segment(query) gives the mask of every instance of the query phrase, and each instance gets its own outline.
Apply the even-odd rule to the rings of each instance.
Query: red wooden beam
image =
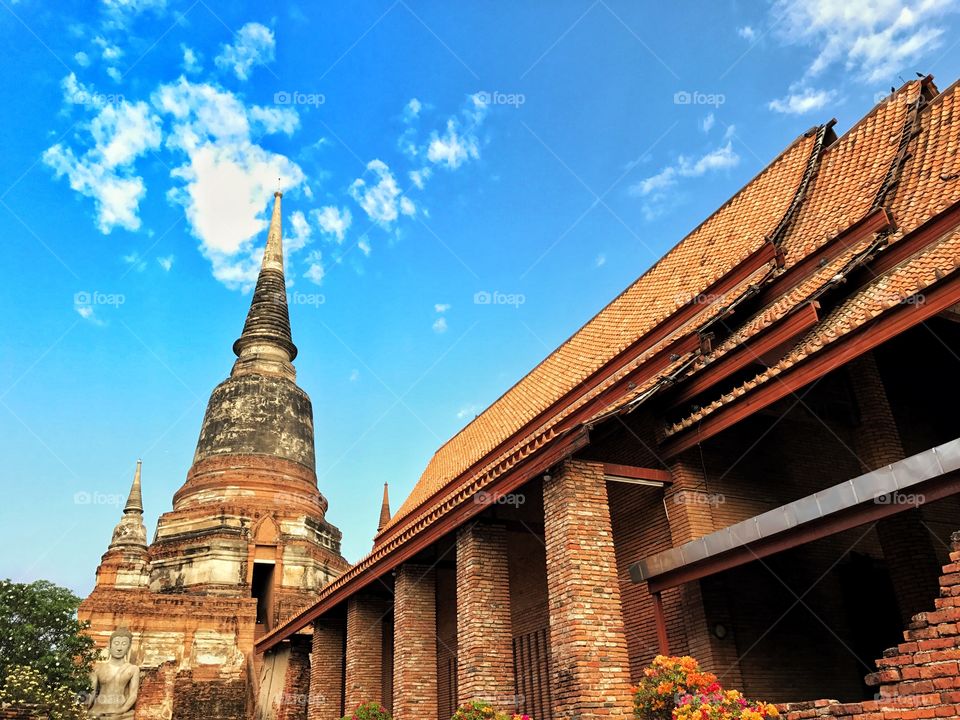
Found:
[[[941,212],[899,240],[889,245],[872,261],[867,266],[874,276],[880,275],[904,261],[927,245],[955,228],[960,222],[960,201],[957,201]]]
[[[816,303],[805,303],[796,311],[785,316],[716,361],[708,365],[688,382],[681,382],[672,403],[672,408],[681,405],[750,364],[761,361],[762,356],[810,329],[819,321]]]
[[[603,463],[603,470],[605,475],[633,479],[645,480],[667,484],[672,483],[672,477],[670,472],[658,469],[610,463]]]
[[[306,609],[255,643],[256,652],[263,653],[302,629],[347,599],[350,595],[371,584],[378,578],[424,550],[455,528],[489,508],[488,504],[467,501],[401,545],[348,580],[316,604]],[[512,492],[531,479],[545,472],[551,467],[588,444],[588,432],[584,429],[559,439],[554,446],[542,453],[533,455],[485,490],[505,494]]]
[[[843,365],[948,308],[960,301],[960,275],[954,274],[936,283],[924,292],[925,301],[921,304],[902,304],[820,350],[802,363],[792,367],[737,399],[711,413],[695,428],[688,428],[678,433],[662,445],[662,457],[669,458],[700,443],[739,422],[761,409],[794,392],[830,371]]]
[[[656,594],[673,587],[719,573],[777,553],[796,548],[805,544],[903,512],[924,504],[960,493],[960,473],[953,472],[910,487],[909,491],[916,499],[916,503],[892,503],[884,504],[867,502],[811,522],[802,524],[766,539],[761,539],[730,551],[651,578],[648,582],[649,592]]]
[[[657,634],[659,650],[659,655],[670,656],[669,643],[667,631],[665,614],[663,608],[661,592],[652,592],[654,609],[654,616]]]
[[[824,264],[829,262],[870,235],[893,227],[893,220],[885,208],[879,208],[872,211],[845,229],[814,251],[797,262],[763,288],[757,295],[760,307],[765,307],[788,291],[818,269]]]

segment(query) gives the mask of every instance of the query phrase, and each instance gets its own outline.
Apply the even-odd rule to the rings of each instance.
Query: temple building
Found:
[[[275,203],[263,264],[231,376],[212,392],[191,470],[149,545],[143,525],[139,468],[126,506],[81,614],[102,646],[119,626],[132,634],[130,658],[142,671],[135,718],[337,720],[364,702],[383,703],[397,720],[449,719],[458,704],[475,699],[540,720],[608,720],[633,717],[631,690],[656,654],[693,655],[726,686],[782,706],[787,720],[960,717],[960,351],[960,86],[940,92],[930,77],[903,84],[842,135],[829,120],[801,134],[739,191],[499,399],[437,450],[410,493],[392,513],[385,484],[372,552],[349,568],[339,554],[340,533],[325,521],[326,502],[316,486],[311,402],[296,384],[284,286],[279,194]],[[117,630],[118,656],[129,638]]]
[[[281,194],[276,194],[260,273],[243,330],[232,348],[237,357],[229,377],[215,388],[208,403],[192,465],[182,486],[173,497],[173,510],[160,516],[153,542],[148,544],[142,514],[140,462],[124,511],[98,569],[95,589],[80,605],[79,618],[90,621],[92,636],[104,647],[116,627],[127,627],[133,635],[131,659],[144,673],[135,710],[137,718],[236,718],[253,716],[258,688],[268,685],[274,666],[284,667],[285,658],[273,656],[265,668],[253,652],[254,641],[311,603],[320,590],[349,566],[340,553],[341,532],[325,520],[327,501],[318,489],[315,468],[313,414],[310,398],[297,384],[293,361],[298,353],[291,336],[284,277],[281,222]]]
[[[477,698],[540,720],[632,718],[631,688],[657,653],[692,654],[726,686],[781,704],[790,719],[822,716],[855,718],[960,717],[960,542],[950,543],[960,523],[960,106],[956,84],[942,93],[930,77],[904,84],[842,135],[828,121],[801,134],[763,170],[548,357],[436,452],[407,499],[381,524],[371,553],[318,592],[311,606],[256,641],[257,653],[289,657],[282,698],[306,698],[305,704],[274,702],[274,717],[336,720],[363,702],[381,702],[397,720],[448,719],[458,703]]]

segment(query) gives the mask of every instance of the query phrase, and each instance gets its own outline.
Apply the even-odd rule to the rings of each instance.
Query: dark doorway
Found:
[[[274,563],[255,562],[251,586],[251,596],[257,600],[256,622],[268,630],[272,629],[273,621],[272,615],[273,601],[273,587]]]
[[[883,657],[883,651],[902,640],[900,615],[892,583],[883,561],[858,552],[851,552],[848,557],[837,567],[845,611],[850,631],[850,648],[865,668],[873,668],[876,659]],[[870,699],[874,697],[875,690],[863,683],[863,699]]]

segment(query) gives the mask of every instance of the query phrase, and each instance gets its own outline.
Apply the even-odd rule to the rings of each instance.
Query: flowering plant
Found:
[[[483,701],[473,701],[459,707],[453,716],[451,720],[532,720],[526,715],[505,713],[494,708],[487,702]]]
[[[0,706],[7,706],[23,711],[25,716],[55,720],[84,720],[89,716],[79,701],[78,694],[65,685],[51,686],[40,671],[28,666],[13,666],[8,669],[6,677],[0,683]]]
[[[390,713],[382,706],[378,703],[374,702],[370,702],[359,705],[352,714],[345,716],[341,720],[392,720]]]
[[[748,700],[735,690],[723,690],[714,674],[702,671],[694,658],[688,656],[680,657],[657,656],[644,673],[644,678],[634,691],[634,715],[643,720],[763,720],[779,716],[774,705]]]

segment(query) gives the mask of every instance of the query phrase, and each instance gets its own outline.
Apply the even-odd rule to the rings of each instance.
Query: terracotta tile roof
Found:
[[[787,269],[850,224],[835,225],[830,215],[841,207],[852,222],[867,214],[896,153],[902,127],[920,89],[920,81],[913,81],[878,105],[874,114],[869,115],[824,152],[820,168],[811,185],[794,225],[783,243]],[[960,159],[957,154],[960,143],[960,132],[954,110],[960,83],[956,83],[932,100],[920,113],[920,131],[903,166],[900,182],[886,197],[897,229],[888,237],[891,244],[960,199]],[[698,362],[690,376],[712,363],[822,291],[847,263],[870,246],[874,238],[867,237],[850,246],[826,265],[804,279],[746,321],[731,336]],[[870,160],[870,153],[877,153],[876,160]]]
[[[695,424],[758,386],[775,379],[781,373],[804,361],[819,351],[888,311],[919,295],[932,285],[960,269],[960,230],[953,230],[922,251],[875,279],[842,303],[800,341],[777,363],[707,406],[671,426],[666,432],[669,437]]]
[[[390,534],[390,530],[506,440],[591,376],[594,372],[696,296],[762,246],[788,208],[803,177],[814,143],[813,134],[800,137],[763,171],[540,364],[435,453],[419,481],[382,534]]]

